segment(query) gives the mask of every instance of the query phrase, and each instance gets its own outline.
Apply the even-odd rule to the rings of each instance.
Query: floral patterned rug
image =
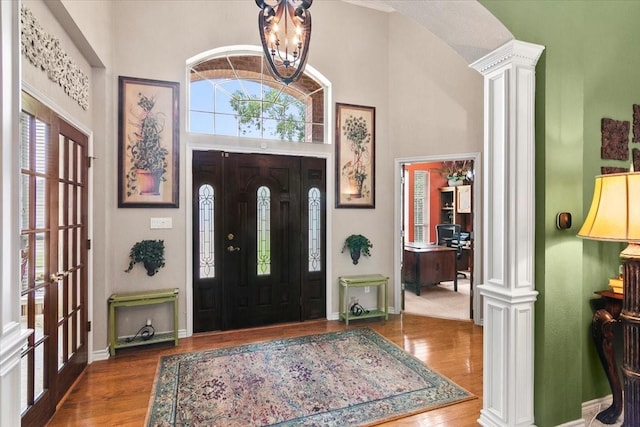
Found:
[[[475,397],[432,370],[371,329],[365,328],[265,342],[162,357],[159,364],[147,418],[147,426],[336,426],[356,426],[373,424],[455,403]]]

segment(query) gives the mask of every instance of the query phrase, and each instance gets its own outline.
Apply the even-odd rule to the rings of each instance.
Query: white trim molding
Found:
[[[535,66],[545,47],[519,41],[514,39],[470,65],[484,76],[484,174],[483,235],[482,249],[484,253],[481,284],[478,288],[484,300],[483,389],[483,407],[478,422],[484,426],[534,426],[533,400],[534,380],[534,304],[537,298],[534,279],[535,183],[535,129],[534,116],[535,94]]]
[[[19,151],[15,143],[19,136],[20,92],[20,1],[0,1],[0,119],[2,124],[0,128],[0,175],[2,182],[0,193],[0,203],[3,207],[0,211],[0,426],[18,426],[21,422],[21,397],[23,392],[21,384],[21,351],[32,331],[21,327],[20,320],[20,296],[19,255],[19,199],[17,190],[19,179]]]

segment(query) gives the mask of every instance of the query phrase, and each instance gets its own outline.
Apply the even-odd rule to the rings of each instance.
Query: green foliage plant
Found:
[[[147,271],[147,275],[152,276],[161,268],[165,266],[164,251],[165,248],[163,240],[143,240],[134,244],[130,251],[129,257],[130,261],[128,267],[124,272],[130,272],[136,263],[142,262]]]
[[[360,234],[352,234],[346,238],[341,252],[343,252],[347,249],[349,250],[352,260],[353,264],[357,264],[361,254],[365,256],[370,256],[370,250],[373,246],[370,240],[366,237]]]

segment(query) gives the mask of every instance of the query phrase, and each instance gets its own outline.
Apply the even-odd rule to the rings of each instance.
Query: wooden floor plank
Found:
[[[48,422],[48,427],[69,426],[143,426],[152,389],[159,357],[165,355],[239,345],[248,343],[363,327],[370,327],[461,387],[475,395],[475,399],[395,420],[381,425],[388,427],[392,426],[415,427],[420,426],[457,427],[476,426],[482,404],[482,328],[469,321],[457,321],[406,314],[390,316],[388,322],[374,319],[352,321],[348,327],[337,321],[315,321],[225,332],[202,334],[180,340],[179,346],[175,347],[166,344],[118,350],[117,354],[108,360],[95,362],[90,365],[62,402],[53,418]]]

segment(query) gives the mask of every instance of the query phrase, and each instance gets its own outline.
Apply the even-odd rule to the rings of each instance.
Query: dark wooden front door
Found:
[[[208,151],[193,153],[193,222],[194,332],[225,330],[317,318],[325,316],[325,220],[325,163],[323,159]]]

